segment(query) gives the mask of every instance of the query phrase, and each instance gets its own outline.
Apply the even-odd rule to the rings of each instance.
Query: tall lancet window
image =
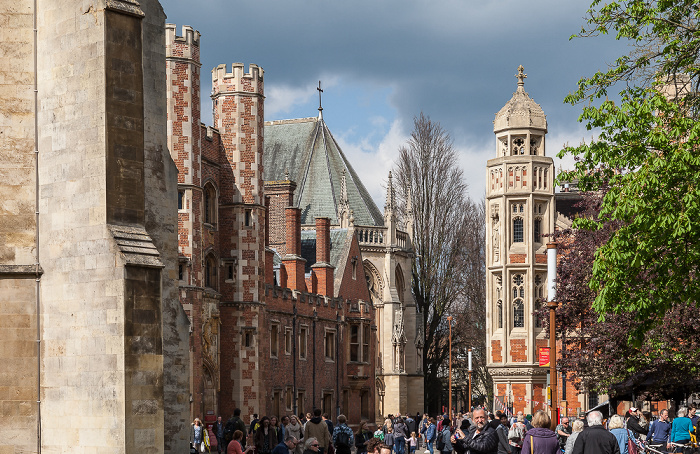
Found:
[[[513,308],[513,324],[514,328],[524,328],[524,279],[522,274],[514,274],[512,280]]]

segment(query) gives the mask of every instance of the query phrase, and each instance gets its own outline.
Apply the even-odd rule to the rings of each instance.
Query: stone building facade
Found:
[[[109,0],[84,4],[69,0],[33,1],[0,2],[4,49],[0,56],[0,148],[3,200],[0,210],[0,296],[3,378],[0,390],[1,452],[61,452],[67,449],[96,453],[179,452],[187,448],[189,423],[187,356],[188,322],[177,296],[176,168],[167,149],[165,80],[164,13],[157,0]]]
[[[494,394],[500,403],[495,408],[506,405],[514,412],[521,411],[528,413],[547,408],[548,367],[539,367],[539,348],[549,346],[547,335],[540,320],[533,313],[547,300],[547,236],[571,226],[579,196],[567,190],[555,194],[553,159],[546,156],[547,120],[542,108],[524,91],[524,70],[520,65],[516,93],[496,115],[494,122],[494,132],[496,136],[496,157],[487,161],[486,278],[487,367],[493,379]],[[566,402],[567,413],[574,414],[590,406],[587,393],[579,393],[570,381],[566,386],[558,373],[558,402]]]
[[[546,235],[553,233],[556,214],[554,200],[554,168],[552,158],[546,156],[546,142],[547,124],[545,114],[524,90],[524,75],[522,65],[519,69],[517,89],[510,101],[495,115],[494,128],[497,157],[487,161],[487,209],[486,244],[487,272],[486,282],[487,296],[487,346],[488,369],[493,378],[494,394],[502,400],[514,401],[514,410],[531,412],[543,408],[546,398],[547,369],[538,366],[538,347],[546,347],[548,342],[540,322],[533,314],[536,302],[546,297],[547,280]]]

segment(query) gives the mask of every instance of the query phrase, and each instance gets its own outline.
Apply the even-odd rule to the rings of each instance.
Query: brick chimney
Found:
[[[283,263],[286,270],[288,288],[299,291],[306,291],[305,276],[305,264],[306,260],[300,256],[301,250],[301,209],[293,207],[287,207],[285,210],[285,224],[286,254],[283,258]]]
[[[311,267],[313,272],[317,278],[317,290],[319,294],[329,297],[334,297],[334,268],[330,263],[330,218],[316,218],[316,263]]]

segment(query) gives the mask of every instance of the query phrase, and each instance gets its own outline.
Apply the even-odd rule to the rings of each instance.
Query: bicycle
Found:
[[[672,442],[668,442],[672,447],[672,451],[669,451],[669,454],[671,453],[694,454],[698,453],[698,447],[697,443],[689,442],[683,444]]]

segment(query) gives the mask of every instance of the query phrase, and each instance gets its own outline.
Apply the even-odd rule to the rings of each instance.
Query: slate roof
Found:
[[[316,217],[329,217],[332,224],[339,225],[338,208],[341,198],[341,178],[345,170],[348,200],[357,225],[383,226],[383,216],[330,132],[322,118],[311,117],[299,119],[266,122],[264,129],[264,181],[292,180],[298,184],[294,197],[294,205],[301,208],[301,225],[314,225]],[[288,170],[289,176],[285,175]]]
[[[346,259],[343,253],[345,244],[348,239],[348,229],[330,229],[330,264],[334,266],[338,271],[341,260]],[[310,273],[312,265],[316,263],[316,230],[303,230],[301,233],[301,256],[306,260],[305,269],[305,273]]]

